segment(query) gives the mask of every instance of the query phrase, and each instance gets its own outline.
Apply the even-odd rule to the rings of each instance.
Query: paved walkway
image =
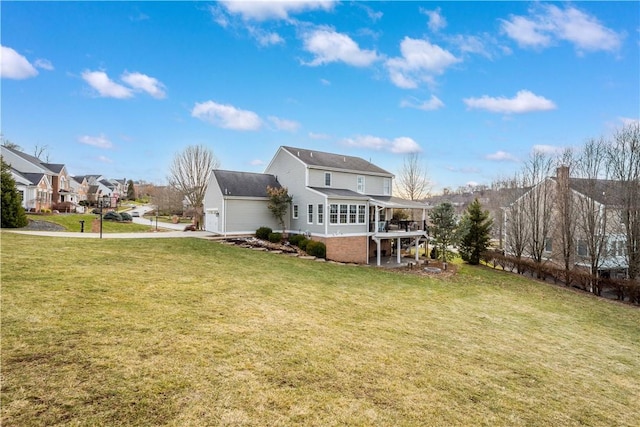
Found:
[[[182,231],[154,231],[150,232],[124,233],[102,233],[102,239],[128,239],[151,238],[183,238],[187,237],[204,238],[212,238],[217,237],[213,234],[205,231],[186,232]],[[90,238],[99,239],[101,234],[88,232],[83,233],[77,232],[60,232],[24,230],[13,230],[3,229],[3,232],[17,233],[20,234],[41,236],[56,237],[79,238]]]

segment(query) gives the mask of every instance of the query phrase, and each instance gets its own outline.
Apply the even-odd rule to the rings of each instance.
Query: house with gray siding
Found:
[[[282,146],[278,150],[263,174],[249,174],[240,172],[214,171],[205,199],[205,230],[225,235],[251,233],[261,226],[280,227],[271,213],[266,207],[268,200],[266,189],[267,182],[287,188],[293,199],[287,217],[286,230],[278,230],[290,234],[305,234],[312,239],[324,242],[327,248],[327,259],[365,264],[373,257],[379,265],[381,256],[390,255],[394,245],[399,262],[401,241],[409,241],[417,247],[421,239],[426,238],[425,225],[425,205],[393,197],[393,174],[362,158],[292,147]],[[389,223],[394,209],[421,209],[423,213],[422,221],[413,221],[393,226]]]

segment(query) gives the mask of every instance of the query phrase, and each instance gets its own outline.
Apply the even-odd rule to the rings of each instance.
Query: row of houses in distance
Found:
[[[5,163],[9,165],[12,176],[15,180],[17,189],[22,199],[22,206],[28,212],[43,212],[56,210],[60,212],[84,212],[84,205],[93,205],[99,200],[107,202],[108,206],[116,206],[117,202],[127,195],[127,181],[123,179],[107,179],[100,175],[71,176],[65,164],[48,163],[14,148],[0,145],[0,153]]]

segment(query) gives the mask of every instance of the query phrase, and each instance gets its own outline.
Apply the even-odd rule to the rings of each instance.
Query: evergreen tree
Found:
[[[447,248],[455,242],[457,222],[456,223],[454,206],[448,202],[444,202],[434,208],[429,215],[432,224],[430,228],[431,234],[434,239],[438,254],[443,262],[447,262]]]
[[[1,204],[0,208],[1,224],[1,228],[20,228],[25,226],[29,223],[21,203],[21,199],[16,187],[16,183],[11,175],[9,166],[0,156],[0,164]]]
[[[463,260],[472,265],[478,265],[480,261],[480,256],[489,246],[492,221],[487,210],[483,211],[480,203],[477,198],[468,207],[461,221],[459,229],[459,251]]]
[[[133,180],[129,179],[127,183],[127,199],[130,200],[134,200],[136,199],[135,188]]]

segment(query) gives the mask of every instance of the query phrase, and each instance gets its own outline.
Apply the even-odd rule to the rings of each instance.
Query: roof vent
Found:
[[[310,157],[313,157],[313,152],[310,152]]]
[[[300,152],[298,150],[297,154],[298,158],[300,156]]]
[[[343,160],[346,164],[346,157],[343,157]]]

